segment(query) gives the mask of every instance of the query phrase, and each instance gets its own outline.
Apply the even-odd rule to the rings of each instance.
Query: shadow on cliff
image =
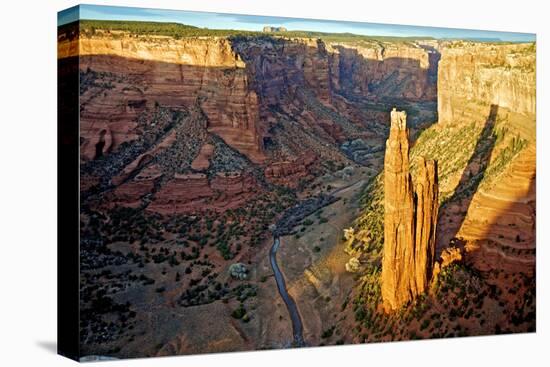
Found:
[[[339,45],[334,48],[338,50],[339,57],[338,70],[341,83],[341,93],[352,98],[358,91],[362,95],[367,95],[375,100],[392,99],[425,102],[435,102],[437,98],[437,82],[438,62],[441,55],[434,49],[426,50],[428,54],[428,67],[423,67],[418,59],[401,57],[386,57],[382,60],[365,57],[356,49]]]
[[[263,36],[253,38],[236,36],[230,38],[232,51],[245,62],[249,85],[257,94],[260,106],[260,119],[268,122],[268,138],[264,140],[266,149],[276,150],[278,142],[272,136],[293,136],[298,128],[308,132],[313,138],[332,145],[351,160],[380,172],[385,142],[389,134],[390,111],[395,107],[406,112],[413,142],[420,132],[437,122],[437,73],[440,54],[437,50],[423,48],[419,53],[427,52],[428,57],[423,59],[404,53],[402,58],[397,53],[385,56],[384,60],[378,60],[376,52],[384,54],[385,50],[376,44],[377,51],[368,55],[351,45],[332,43],[320,39],[304,41]],[[284,142],[296,156],[303,148],[303,142]]]
[[[438,241],[442,247],[447,247],[450,242],[455,239],[463,224],[471,204],[472,200],[485,176],[486,171],[489,164],[496,141],[496,135],[494,129],[499,107],[498,105],[492,104],[482,130],[478,137],[474,150],[467,163],[463,171],[458,184],[454,191],[453,195],[444,202],[442,211],[455,211],[452,213],[453,223],[452,229],[448,232],[442,234],[442,241]],[[440,217],[440,224],[443,217]]]
[[[313,132],[330,119],[340,129],[335,131],[317,131],[316,136],[333,136],[337,143],[349,142],[367,136],[370,143],[356,141],[359,157],[379,156],[383,152],[384,142],[388,138],[390,113],[393,107],[407,111],[413,139],[437,120],[437,79],[439,52],[432,48],[422,46],[422,52],[428,52],[428,60],[421,65],[420,59],[409,57],[387,57],[381,60],[364,55],[354,47],[338,44],[330,44],[320,39],[304,42],[267,36],[253,38],[236,36],[230,38],[232,50],[246,63],[250,86],[256,93],[260,102],[260,114],[263,121],[280,121],[269,128],[273,131],[282,128],[286,121],[306,120],[310,114],[314,117],[308,123]],[[360,164],[368,162],[346,151],[349,158]],[[373,146],[373,136],[380,142],[379,148]]]
[[[338,92],[347,99],[355,102],[367,109],[378,110],[388,113],[385,120],[389,121],[389,112],[394,107],[407,112],[408,120],[408,126],[414,130],[413,139],[422,130],[428,127],[437,120],[437,84],[438,62],[441,54],[433,48],[424,48],[428,54],[428,67],[422,66],[419,59],[400,57],[387,57],[381,60],[365,57],[356,49],[342,46],[335,46],[339,55],[338,69],[340,85]]]
[[[80,143],[82,163],[80,167],[82,176],[95,178],[89,189],[83,189],[84,197],[91,197],[120,185],[112,183],[112,179],[119,175],[140,156],[146,157],[123,182],[129,181],[146,168],[155,165],[162,167],[163,176],[171,178],[178,167],[194,172],[191,163],[209,134],[221,139],[220,145],[236,159],[232,160],[230,169],[253,170],[252,164],[244,152],[252,151],[258,143],[254,135],[256,108],[254,96],[247,94],[246,74],[242,68],[231,66],[201,66],[131,58],[113,55],[86,55],[80,57],[75,65],[76,75],[80,75],[80,84],[75,90],[80,100]]]
[[[431,103],[433,112],[438,110],[435,95],[437,62],[431,59],[429,67],[421,66],[418,59],[390,57],[382,61],[365,58],[355,49],[342,46],[334,46],[340,53],[330,53],[322,40],[309,44],[270,37],[261,37],[268,45],[250,39],[234,37],[231,41],[233,50],[246,64],[246,68],[201,66],[101,55],[91,55],[80,58],[80,71],[92,69],[90,77],[84,79],[80,87],[82,105],[87,106],[81,112],[84,145],[89,146],[89,155],[94,158],[94,166],[105,163],[99,170],[105,178],[113,177],[138,156],[156,144],[166,132],[155,132],[154,142],[145,141],[139,146],[134,145],[117,160],[104,158],[110,140],[119,146],[128,139],[125,130],[137,117],[158,104],[173,109],[189,108],[199,101],[202,109],[207,112],[206,127],[228,139],[238,137],[237,146],[246,150],[257,142],[253,134],[238,134],[234,131],[252,131],[254,124],[249,111],[259,108],[260,144],[270,145],[272,136],[263,132],[268,126],[265,117],[274,110],[283,111],[288,122],[303,119],[303,104],[309,104],[312,133],[316,138],[343,134],[341,130],[329,131],[323,120],[332,120],[335,125],[357,127],[359,130],[348,129],[344,137],[324,142],[333,142],[338,150],[341,142],[374,133],[383,141],[387,138],[389,113],[394,106],[407,111],[414,129],[417,112],[412,106],[419,102]],[[327,105],[326,98],[350,97],[350,103]],[[375,111],[375,123],[369,126],[365,122],[365,115]],[[424,117],[424,129],[437,119]],[[256,93],[257,98],[244,98],[251,89]],[[107,133],[102,124],[112,130]],[[295,144],[304,150],[300,141]]]

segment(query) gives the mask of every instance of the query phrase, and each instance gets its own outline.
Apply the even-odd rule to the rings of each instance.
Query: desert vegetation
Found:
[[[173,23],[82,20],[77,34],[72,23],[60,31],[60,58],[70,57],[77,35],[89,53],[80,55],[80,176],[81,180],[80,247],[81,342],[83,353],[124,357],[418,339],[535,331],[534,217],[534,56],[536,46],[411,38],[380,37],[301,31],[256,32],[208,29]],[[384,247],[384,161],[392,108],[406,111],[410,135],[410,173],[415,184],[422,169],[421,158],[437,161],[438,201],[436,264],[428,290],[392,313],[384,311],[381,278]],[[280,268],[280,277],[275,276],[272,259]],[[411,197],[418,203],[420,190]],[[484,54],[481,65],[476,56]]]

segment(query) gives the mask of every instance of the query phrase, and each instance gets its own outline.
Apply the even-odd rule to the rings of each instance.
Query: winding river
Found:
[[[298,347],[305,346],[303,335],[303,327],[301,317],[298,311],[298,309],[294,300],[288,293],[284,277],[279,268],[277,263],[276,254],[280,244],[280,237],[274,237],[273,245],[270,250],[270,262],[273,270],[279,293],[285,303],[291,318],[293,331],[294,344]]]
[[[287,308],[292,322],[294,346],[299,347],[306,346],[303,335],[303,327],[302,320],[295,301],[289,294],[286,288],[286,283],[283,275],[278,266],[276,255],[281,242],[279,235],[280,232],[275,232],[273,236],[273,243],[269,254],[270,262],[274,275],[279,293]],[[328,196],[333,197],[338,193],[344,192],[354,186],[363,184],[365,180],[358,180],[358,181],[332,191]],[[319,207],[309,212],[305,213],[304,217],[319,209]],[[331,204],[333,201],[324,201],[322,206]]]

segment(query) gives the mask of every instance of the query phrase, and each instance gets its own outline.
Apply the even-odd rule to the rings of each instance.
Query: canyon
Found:
[[[292,319],[300,315],[303,346],[534,331],[536,237],[535,45],[461,41],[325,37],[301,37],[285,32],[175,37],[120,29],[108,22],[91,25],[85,21],[60,28],[58,50],[60,64],[77,57],[80,81],[80,133],[82,342],[85,353],[120,356],[180,354],[293,347]],[[277,288],[283,282],[296,307],[290,315]],[[276,233],[278,271],[276,283],[269,254]],[[247,277],[237,280],[228,272],[232,264],[242,264]],[[280,234],[277,223],[291,215]],[[105,307],[93,312],[99,301]]]
[[[394,133],[394,149],[386,152],[384,175],[373,181],[366,189],[364,211],[355,222],[347,251],[360,261],[365,269],[356,289],[354,317],[361,326],[353,339],[360,341],[383,341],[445,336],[458,336],[535,330],[535,259],[536,251],[535,228],[536,209],[535,200],[536,159],[535,114],[535,49],[533,44],[488,44],[459,41],[455,42],[440,42],[437,47],[441,54],[438,70],[438,122],[417,134],[410,151],[410,160],[400,149],[408,146],[404,137],[397,139]],[[437,161],[438,215],[429,219],[436,229],[430,261],[431,269],[415,271],[412,253],[396,255],[387,244],[393,244],[399,233],[393,228],[398,222],[403,230],[402,243],[415,244],[416,239],[410,235],[413,225],[411,205],[412,180],[400,171],[410,167],[410,175],[420,182],[426,177],[426,159]],[[420,274],[428,277],[428,282],[423,294],[415,293],[415,286],[394,286],[403,278],[409,282]],[[381,234],[384,228],[384,241],[376,240]],[[395,206],[388,209],[388,200]],[[518,304],[526,307],[519,312]]]
[[[435,100],[434,64],[429,52],[415,45],[383,45],[376,43],[360,46],[314,40],[268,38],[257,41],[217,38],[176,40],[165,37],[136,37],[97,31],[89,38],[83,33],[79,38],[61,42],[58,50],[60,59],[80,55],[80,70],[123,76],[131,83],[140,87],[119,86],[115,80],[105,80],[106,90],[103,96],[84,92],[82,117],[83,159],[94,159],[96,143],[104,140],[103,153],[135,138],[132,132],[136,116],[155,102],[167,107],[191,106],[199,104],[207,119],[208,130],[220,136],[231,146],[258,162],[262,159],[263,143],[271,126],[268,109],[276,105],[288,108],[300,100],[300,91],[307,88],[323,104],[330,106],[332,99],[337,98],[343,104],[342,97],[334,96],[334,92],[350,93],[375,99],[389,97],[416,100]],[[312,121],[318,116],[304,116],[304,123],[323,126],[329,135],[336,135],[330,129],[339,129],[331,119]],[[94,99],[93,105],[88,103],[87,98]],[[363,121],[352,121],[359,125]]]
[[[369,42],[358,44],[307,39],[219,37],[180,39],[95,29],[92,33],[85,31],[74,37],[64,37],[58,48],[59,58],[79,57],[81,80],[81,159],[84,168],[101,164],[101,158],[108,161],[111,152],[127,150],[129,145],[145,139],[140,155],[130,152],[121,173],[105,184],[116,186],[114,202],[118,205],[148,205],[150,211],[167,212],[164,194],[159,185],[197,187],[196,173],[207,174],[209,180],[220,173],[209,164],[218,149],[211,141],[213,135],[222,139],[218,142],[250,162],[224,171],[244,178],[255,164],[263,165],[267,181],[295,188],[303,180],[313,177],[311,173],[326,160],[348,164],[358,153],[343,153],[337,145],[352,141],[381,140],[379,132],[388,129],[377,120],[388,113],[365,110],[353,101],[359,99],[390,105],[394,99],[432,103],[436,100],[435,74],[437,70],[435,52],[411,43],[391,43]],[[158,164],[156,154],[175,155],[170,146],[184,134],[193,137],[183,144],[191,148],[190,157],[178,156],[175,171]],[[177,195],[170,200],[176,212],[189,212],[189,207],[211,209],[211,205],[202,205],[207,197],[197,188],[196,201],[186,194],[178,204]],[[179,122],[181,128],[175,129],[174,111],[192,112],[193,123]],[[98,186],[98,178],[83,173],[82,188],[88,191]],[[156,177],[138,174],[143,169],[158,171]],[[284,122],[290,118],[299,124],[297,131]],[[235,195],[219,184],[220,191],[230,197]],[[152,195],[151,205],[142,200]]]

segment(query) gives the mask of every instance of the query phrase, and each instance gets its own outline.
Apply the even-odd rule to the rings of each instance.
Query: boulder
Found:
[[[359,270],[360,264],[359,260],[355,257],[352,257],[345,265],[346,272],[355,273]]]

